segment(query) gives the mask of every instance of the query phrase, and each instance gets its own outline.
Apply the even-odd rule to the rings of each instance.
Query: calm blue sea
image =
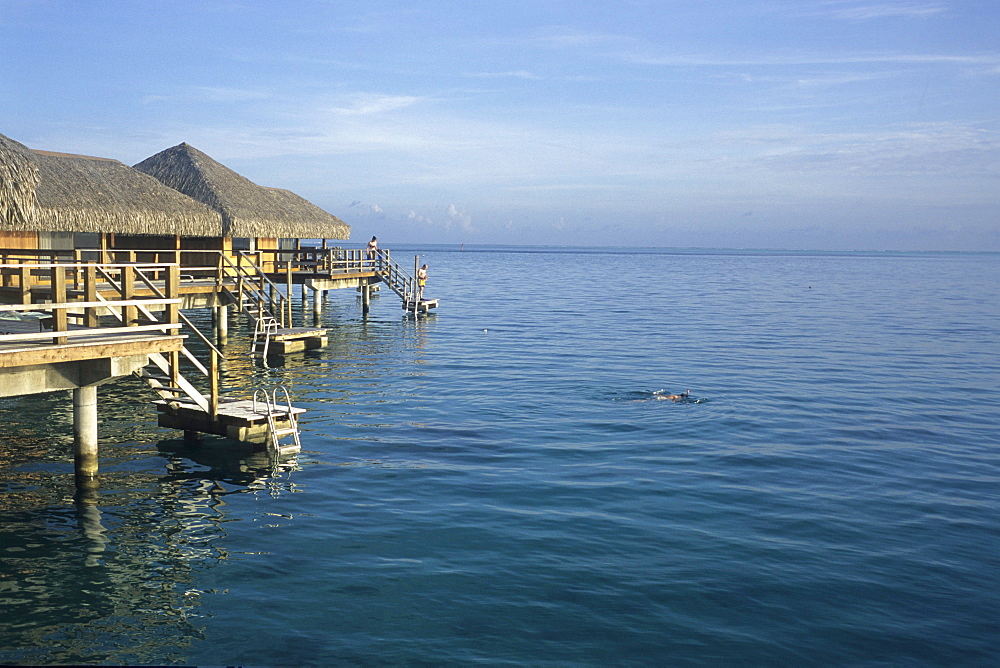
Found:
[[[427,295],[442,300],[438,313],[415,321],[404,316],[397,298],[385,289],[364,318],[355,291],[331,292],[321,318],[332,334],[328,348],[285,357],[266,369],[251,363],[242,319],[226,349],[225,386],[232,397],[281,382],[305,409],[301,454],[280,464],[216,441],[190,447],[156,424],[148,392],[130,379],[101,387],[101,492],[96,506],[73,504],[71,402],[65,393],[0,401],[0,663],[327,665],[807,665],[986,666],[1000,662],[1000,254],[820,253],[630,249],[394,247],[405,267],[416,253],[431,267]],[[663,395],[686,390],[687,401],[666,401]]]

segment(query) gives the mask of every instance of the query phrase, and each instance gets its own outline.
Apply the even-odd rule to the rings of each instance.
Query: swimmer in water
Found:
[[[689,398],[690,394],[690,390],[687,390],[679,394],[669,394],[665,395],[657,393],[653,394],[656,400],[669,400],[675,402],[679,402]]]

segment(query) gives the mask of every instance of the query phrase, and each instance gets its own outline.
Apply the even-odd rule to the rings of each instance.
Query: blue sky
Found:
[[[385,246],[404,242],[845,249],[1000,250],[1000,4],[992,0],[620,0],[420,0],[156,1],[0,0],[0,132],[33,148],[113,157],[130,165],[184,140],[261,185],[289,188],[352,224],[356,243],[376,233]]]

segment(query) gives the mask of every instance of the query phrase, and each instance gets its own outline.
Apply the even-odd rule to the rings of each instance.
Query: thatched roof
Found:
[[[0,134],[0,229],[10,229],[21,230],[30,228],[35,206],[35,193],[39,178],[37,171],[31,160],[29,150],[23,145]]]
[[[348,239],[350,232],[349,225],[290,191],[259,186],[186,143],[182,143],[159,153],[134,166],[135,169],[150,175],[176,190],[217,210],[222,215],[224,235],[228,237]]]
[[[41,231],[86,232],[107,232],[155,235],[220,236],[221,217],[210,208],[165,186],[158,181],[127,166],[117,160],[32,150],[32,159],[38,169],[39,181],[36,191],[37,212],[34,229]]]
[[[154,178],[136,171],[116,160],[32,150],[0,134],[0,229],[17,231],[70,232],[105,232],[154,235],[219,236],[222,227],[220,215],[212,209],[165,186]]]

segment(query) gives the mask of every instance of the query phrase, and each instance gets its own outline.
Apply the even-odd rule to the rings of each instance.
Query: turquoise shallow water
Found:
[[[0,610],[2,663],[175,663],[273,665],[501,664],[562,665],[988,665],[1000,662],[1000,428],[1000,256],[993,254],[874,254],[493,248],[467,249],[393,249],[398,259],[419,251],[432,270],[428,294],[441,299],[440,313],[416,322],[402,317],[397,298],[384,292],[364,319],[355,292],[332,293],[322,317],[332,336],[328,348],[290,356],[268,370],[250,364],[244,326],[227,346],[226,385],[233,395],[281,381],[304,408],[303,453],[279,466],[216,443],[192,448],[158,427],[141,387],[127,380],[101,388],[101,494],[94,507],[73,504],[70,401],[64,394],[0,401]],[[660,401],[658,393],[688,390],[689,402]]]

